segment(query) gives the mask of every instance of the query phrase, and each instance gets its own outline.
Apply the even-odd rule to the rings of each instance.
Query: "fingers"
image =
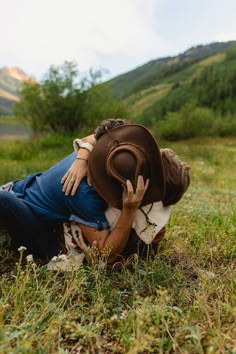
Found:
[[[128,196],[130,196],[134,194],[139,195],[139,194],[143,194],[144,195],[149,185],[149,179],[146,180],[144,184],[144,181],[143,176],[139,175],[137,180],[137,184],[135,192],[132,185],[132,184],[128,179],[126,182],[126,191]]]
[[[145,193],[148,188],[150,181],[148,178],[145,183],[144,189],[145,187]]]
[[[147,179],[144,184],[144,181],[143,176],[139,175],[141,176],[138,176],[136,188],[135,191],[131,182],[132,181],[126,180],[126,184],[123,188],[123,195],[122,197],[123,207],[130,209],[137,209],[139,206],[149,185],[149,180]]]
[[[69,173],[69,169],[63,177],[62,177],[61,182],[63,185]]]
[[[130,180],[127,180],[126,183],[126,191],[128,198],[131,198],[133,196],[134,192],[134,190],[132,184]]]
[[[92,186],[92,182],[89,176],[87,176],[87,184],[90,186]]]
[[[73,188],[75,179],[74,180],[73,176],[70,174],[69,173],[64,183],[62,190],[65,194],[67,197],[70,193],[72,188]]]
[[[64,192],[66,196],[70,195],[74,196],[83,177],[86,176],[87,172],[87,164],[85,161],[77,159],[73,163],[69,169],[63,177],[62,176],[61,182],[63,185],[62,191]]]
[[[139,175],[138,178],[136,192],[138,191],[140,193],[144,195],[149,185],[149,179],[146,180],[144,184],[144,181],[143,176]]]
[[[80,183],[80,181],[81,180],[77,179],[74,184],[71,192],[71,195],[74,196],[77,190]]]

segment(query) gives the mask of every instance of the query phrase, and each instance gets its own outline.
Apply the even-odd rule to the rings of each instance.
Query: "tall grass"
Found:
[[[26,263],[23,250],[13,257],[5,247],[2,240],[0,266],[3,273],[0,282],[0,353],[7,353],[198,353],[236,353],[236,311],[235,262],[236,248],[235,244],[236,207],[235,196],[236,175],[234,170],[236,151],[234,139],[211,139],[205,138],[170,144],[160,143],[160,147],[169,146],[191,165],[191,186],[182,200],[174,207],[165,238],[162,242],[157,255],[145,261],[136,256],[130,267],[125,267],[118,272],[102,269],[95,264],[90,266],[86,265],[76,272],[48,272],[45,267],[30,262]],[[63,138],[53,138],[54,142],[49,139],[32,142],[32,152],[27,146],[25,142],[4,144],[1,148],[0,161],[8,167],[8,173],[1,169],[1,181],[5,182],[9,179],[21,176],[29,172],[46,168],[71,151],[71,144]]]

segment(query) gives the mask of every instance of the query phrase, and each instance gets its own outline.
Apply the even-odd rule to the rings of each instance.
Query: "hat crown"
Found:
[[[123,190],[122,185],[126,184],[128,178],[136,191],[138,175],[142,175],[145,181],[148,178],[150,182],[141,203],[141,206],[161,200],[165,192],[165,179],[160,151],[158,146],[154,138],[148,129],[140,125],[135,124],[131,124],[114,128],[99,138],[90,155],[88,163],[89,174],[93,185],[102,198],[115,208],[122,209],[123,204],[122,199],[122,194]]]
[[[138,175],[142,175],[145,179],[150,177],[150,170],[148,160],[146,155],[144,151],[143,151],[138,147],[133,144],[126,143],[128,144],[121,144],[113,149],[110,153],[107,158],[106,166],[108,175],[112,176],[114,178],[123,184],[126,184],[126,180],[130,180],[134,188],[136,188],[137,181]]]

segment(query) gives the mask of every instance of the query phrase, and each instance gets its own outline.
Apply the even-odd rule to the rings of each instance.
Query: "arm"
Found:
[[[139,206],[148,187],[149,181],[148,179],[144,184],[143,176],[139,176],[138,179],[136,191],[134,191],[131,182],[127,180],[126,187],[124,190],[122,199],[123,201],[123,208],[121,214],[115,227],[110,233],[109,230],[98,231],[92,228],[84,225],[80,225],[83,234],[90,244],[93,244],[94,241],[97,241],[97,246],[99,251],[103,251],[105,249],[109,249],[110,253],[108,259],[108,263],[114,262],[116,258],[123,250],[127,242],[132,226],[136,212]]]
[[[77,158],[63,177],[61,181],[63,185],[62,191],[64,192],[66,196],[70,194],[73,196],[75,194],[78,187],[80,183],[81,179],[87,175],[87,161],[89,157],[90,151],[85,148],[80,147],[82,148],[79,148],[77,154]],[[88,143],[94,146],[96,142],[94,135],[95,134],[93,134],[81,139],[83,141]]]

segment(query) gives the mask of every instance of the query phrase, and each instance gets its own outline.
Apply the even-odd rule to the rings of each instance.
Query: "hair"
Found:
[[[100,123],[95,130],[94,136],[95,134],[95,139],[97,140],[109,130],[111,130],[117,127],[125,125],[129,125],[133,123],[132,122],[126,119],[119,118],[115,119],[114,118],[110,118],[102,121]]]
[[[164,149],[160,149],[165,174],[166,182],[166,190],[165,195],[162,201],[164,206],[176,204],[180,200],[187,189],[190,183],[190,177],[189,173],[190,167],[185,162],[181,161],[174,151],[170,149],[166,148]]]

